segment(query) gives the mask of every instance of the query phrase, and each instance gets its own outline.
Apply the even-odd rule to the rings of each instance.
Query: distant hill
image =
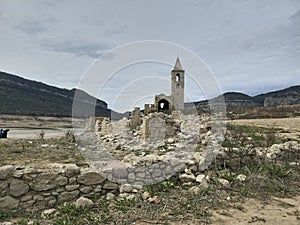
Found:
[[[281,90],[271,92],[254,96],[250,96],[242,93],[236,92],[228,92],[223,94],[225,102],[227,108],[246,107],[271,107],[280,106],[295,105],[300,104],[300,85],[294,86]],[[195,102],[194,101],[194,105],[199,109],[204,109],[204,110],[208,109],[208,100],[201,101]],[[188,106],[192,103],[187,103]]]
[[[119,119],[129,116],[128,112],[123,114],[115,112],[107,108],[107,103],[94,97],[83,91],[74,89],[70,90],[47,85],[43,83],[25,79],[17,76],[2,72],[0,72],[0,114],[22,115],[35,116],[47,116],[68,117],[72,117],[72,108],[74,96],[76,92],[76,99],[85,111],[81,116],[89,117],[94,115],[99,116],[112,117],[112,119]],[[228,110],[239,109],[240,112],[245,112],[240,109],[257,108],[255,107],[261,108],[296,105],[300,105],[300,85],[280,90],[258,95],[252,96],[237,92],[226,92],[223,96]],[[194,102],[184,104],[186,108],[193,106],[200,110],[209,110],[208,104],[209,100]],[[94,110],[95,101],[96,103],[95,114],[90,112]]]
[[[72,108],[73,100],[76,89],[69,90],[47,85],[43,83],[25,79],[17,76],[2,72],[0,72],[0,114],[22,115],[39,116],[51,116],[72,117]],[[78,90],[80,98],[77,100],[83,102],[88,106],[92,106],[96,103],[96,111],[98,116],[110,116],[111,110],[107,108],[107,103],[101,100],[95,98],[83,91]]]

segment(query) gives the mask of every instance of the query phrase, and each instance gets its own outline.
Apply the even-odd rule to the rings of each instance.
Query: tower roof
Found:
[[[179,59],[179,57],[177,57],[174,67],[174,70],[183,70],[181,63]]]

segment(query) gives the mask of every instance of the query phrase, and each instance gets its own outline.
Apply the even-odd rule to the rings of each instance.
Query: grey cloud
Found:
[[[92,58],[98,58],[111,48],[110,44],[106,43],[107,42],[97,43],[87,43],[79,41],[75,41],[55,42],[47,39],[42,42],[42,45],[47,49],[52,50],[50,51],[69,53],[73,54],[77,56],[84,56],[84,55],[88,56]]]

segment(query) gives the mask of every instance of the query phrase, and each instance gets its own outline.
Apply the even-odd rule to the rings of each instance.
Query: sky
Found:
[[[155,40],[173,43],[188,49],[200,57],[212,73],[222,92],[233,91],[243,92],[250,95],[254,95],[300,84],[300,0],[180,0],[66,0],[0,0],[0,71],[8,72],[29,79],[40,81],[50,85],[69,89],[79,87],[82,80],[86,79],[85,74],[106,53],[127,43],[138,42],[145,40]],[[120,111],[128,109],[129,105],[119,96],[130,96],[130,91],[139,95],[147,88],[153,87],[153,91],[131,102],[130,107],[135,104],[152,103],[153,99],[152,94],[159,92],[169,94],[170,90],[169,77],[173,65],[147,62],[128,66],[117,71],[112,79],[106,83],[104,89],[98,97],[106,101],[110,107]],[[191,79],[187,78],[186,87],[188,97],[186,101],[195,101],[204,99],[207,95],[194,84]],[[176,56],[180,57],[184,69],[189,70],[189,63],[180,55],[169,55],[175,64]],[[104,73],[98,68],[99,76],[110,76]],[[128,89],[129,82],[132,78],[136,80]],[[95,94],[85,86],[87,92]],[[151,85],[142,86],[146,83]]]

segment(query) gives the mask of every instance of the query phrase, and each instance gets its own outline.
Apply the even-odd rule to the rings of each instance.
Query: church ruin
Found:
[[[162,112],[168,114],[174,110],[178,110],[183,111],[184,109],[184,72],[185,72],[182,67],[181,63],[178,57],[177,57],[175,65],[172,71],[171,72],[171,95],[167,96],[163,94],[156,95],[154,99],[154,104],[145,104],[144,107],[144,115],[148,115],[149,113],[156,112]]]

